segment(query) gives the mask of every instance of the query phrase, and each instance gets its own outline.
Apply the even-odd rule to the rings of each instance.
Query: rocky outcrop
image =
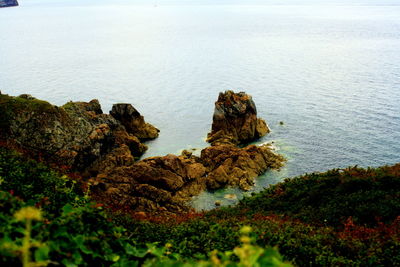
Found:
[[[213,145],[202,150],[200,157],[194,156],[188,151],[183,151],[181,156],[169,155],[161,157],[153,157],[119,167],[113,157],[111,161],[104,160],[106,168],[99,167],[99,173],[93,182],[94,186],[93,191],[94,197],[114,207],[124,207],[131,210],[142,211],[180,212],[188,209],[187,200],[205,190],[213,190],[229,186],[237,186],[244,190],[249,190],[254,183],[254,179],[262,173],[269,169],[279,169],[285,161],[283,157],[274,153],[272,147],[267,144],[259,146],[251,145],[240,148],[235,145],[256,139],[270,131],[265,122],[256,116],[256,107],[250,96],[243,93],[234,94],[231,90],[220,94],[216,106],[213,123],[213,130],[208,139]],[[147,138],[158,132],[153,128],[148,128],[139,113],[130,104],[119,104],[112,107],[111,115],[123,124],[128,132],[142,138]],[[130,161],[128,157],[119,161]]]
[[[0,0],[0,8],[4,7],[8,7],[17,6],[19,5],[17,0]]]
[[[257,112],[255,104],[251,96],[243,92],[235,93],[232,91],[227,91],[224,93],[220,93],[218,99],[215,103],[215,108],[213,118],[212,129],[208,136],[207,141],[213,145],[228,144],[235,144],[233,145],[248,143],[261,137],[268,133],[269,129],[265,121],[257,117]]]
[[[159,130],[150,124],[145,122],[144,118],[140,114],[131,104],[114,104],[110,112],[110,116],[111,115],[125,126],[127,132],[137,137],[142,140],[153,139],[158,137]]]
[[[99,101],[95,100],[88,102],[70,102],[61,107],[55,106],[28,95],[22,95],[18,97],[13,97],[6,95],[0,95],[0,139],[9,145],[28,151],[33,157],[42,159],[84,173],[88,170],[93,170],[95,165],[100,170],[105,163],[109,164],[111,156],[116,155],[114,161],[118,161],[117,157],[125,157],[127,153],[131,157],[140,156],[147,148],[136,136],[128,132],[122,123],[109,114],[103,114]],[[123,156],[117,154],[124,150]],[[129,164],[134,160],[128,160]]]
[[[236,144],[251,140],[264,134],[268,129],[264,121],[256,117],[256,108],[250,96],[243,93],[236,94],[229,91],[220,95],[216,105],[213,124],[213,133],[209,134],[213,145],[204,149],[199,157],[185,150],[180,156],[172,155],[148,158],[135,162],[136,157],[142,155],[147,148],[141,141],[157,137],[159,130],[147,123],[137,110],[131,104],[115,104],[109,114],[104,114],[98,101],[82,102],[69,102],[62,107],[58,107],[37,99],[29,95],[14,97],[0,94],[0,144],[21,148],[29,152],[33,157],[40,158],[58,165],[65,165],[83,176],[85,182],[91,185],[91,196],[96,200],[115,208],[127,209],[131,211],[172,212],[188,211],[187,200],[205,190],[213,190],[227,186],[238,186],[244,190],[250,189],[256,177],[268,169],[281,167],[284,159],[275,153],[269,145],[237,147]]]
[[[238,186],[243,190],[249,190],[254,184],[254,179],[264,172],[268,169],[278,169],[283,166],[284,158],[281,156],[274,153],[269,144],[265,144],[260,146],[250,145],[244,148],[240,148],[229,145],[221,145],[208,147],[202,150],[201,155],[201,160],[207,169],[208,174],[206,180],[207,189],[217,189],[227,186]]]
[[[244,148],[240,148],[230,145],[221,145],[206,148],[202,150],[200,158],[185,152],[180,156],[168,155],[161,157],[153,157],[144,159],[128,166],[118,167],[113,163],[109,165],[113,167],[99,174],[92,182],[94,186],[92,190],[94,196],[98,201],[102,201],[114,207],[125,207],[131,210],[159,212],[180,212],[188,210],[187,201],[192,197],[207,189],[213,190],[229,186],[238,186],[244,190],[249,190],[254,183],[254,179],[269,168],[280,168],[284,160],[281,156],[274,153],[269,145],[257,146],[251,145]]]
[[[206,168],[199,162],[200,158],[183,155],[179,156],[171,155],[167,155],[162,157],[153,157],[145,159],[129,166],[113,168],[107,172],[99,174],[92,182],[95,185],[92,190],[95,198],[104,202],[114,207],[127,207],[132,210],[143,211],[161,211],[180,212],[188,209],[186,203],[192,195],[196,195],[205,189],[205,182]]]

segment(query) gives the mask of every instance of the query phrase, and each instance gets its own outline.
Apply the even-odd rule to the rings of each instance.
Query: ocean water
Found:
[[[252,95],[258,109],[258,115],[266,120],[273,131],[257,143],[272,142],[289,161],[281,171],[269,171],[258,179],[253,191],[258,191],[285,178],[305,173],[349,166],[378,166],[400,162],[400,5],[398,1],[350,0],[346,1],[290,0],[253,1],[249,0],[145,0],[92,1],[88,0],[21,0],[19,8],[0,9],[0,91],[12,95],[27,93],[59,105],[69,101],[87,101],[98,98],[107,113],[114,102],[130,102],[144,115],[146,120],[161,129],[160,137],[148,143],[149,149],[144,157],[170,153],[177,154],[183,149],[200,148],[207,146],[204,140],[211,126],[214,104],[219,92],[227,90],[244,91]],[[223,198],[228,193],[234,193],[240,198],[244,193],[232,188],[200,195],[193,200],[193,206],[199,209],[213,208],[216,198],[228,205],[236,201]]]

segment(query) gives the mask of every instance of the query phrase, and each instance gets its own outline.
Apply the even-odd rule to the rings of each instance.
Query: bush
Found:
[[[275,214],[284,214],[308,223],[340,227],[350,215],[356,223],[374,226],[381,222],[390,223],[400,215],[400,181],[399,177],[400,163],[392,167],[373,168],[363,169],[355,167],[342,170],[334,170],[323,173],[310,174],[287,180],[271,187],[251,197],[243,199],[235,209],[248,209],[250,213]]]
[[[46,211],[57,214],[65,204],[72,202],[78,197],[83,195],[77,186],[75,181],[50,169],[50,168],[41,163],[31,160],[25,158],[16,152],[0,148],[0,190],[7,191],[26,201],[28,205],[41,205]]]
[[[30,248],[29,262],[57,264],[68,266],[212,266],[216,264],[223,266],[284,266],[283,260],[291,261],[300,266],[400,266],[398,252],[400,248],[399,186],[400,166],[367,169],[351,168],[344,170],[334,170],[319,174],[311,174],[288,180],[243,200],[236,207],[226,207],[200,214],[192,213],[166,217],[149,216],[147,221],[139,220],[127,214],[118,214],[107,211],[101,204],[91,203],[69,178],[58,174],[42,164],[26,159],[14,152],[0,149],[0,266],[19,266],[21,257],[26,254],[27,243]],[[41,220],[31,222],[31,227],[19,216],[15,217],[16,213],[34,205],[41,210]],[[252,231],[240,231],[245,225],[252,226]],[[25,237],[30,232],[29,244]],[[281,255],[272,247],[280,249]]]

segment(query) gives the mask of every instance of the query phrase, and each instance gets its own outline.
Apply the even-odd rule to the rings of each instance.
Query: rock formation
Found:
[[[96,198],[114,207],[127,207],[132,210],[143,211],[164,211],[177,212],[187,210],[186,203],[192,195],[196,195],[205,189],[205,180],[206,168],[200,163],[199,158],[184,155],[180,156],[171,155],[167,155],[162,157],[153,157],[145,159],[129,166],[118,167],[111,169],[107,172],[99,174],[93,181],[93,192]]]
[[[268,169],[279,169],[284,161],[283,157],[273,152],[269,144],[258,146],[252,145],[242,148],[240,148],[229,145],[221,145],[208,147],[202,150],[201,155],[201,160],[209,173],[206,179],[207,189],[216,189],[228,186],[238,186],[243,190],[249,190],[254,183],[254,179],[264,172]]]
[[[17,6],[19,5],[17,0],[0,0],[0,8],[4,7],[8,7]]]
[[[130,104],[114,104],[110,113],[114,118],[121,122],[122,125],[124,125],[128,133],[132,134],[142,140],[153,139],[158,137],[159,130],[150,124],[145,122],[143,116],[141,116],[139,112]]]
[[[147,148],[136,136],[127,132],[124,126],[112,116],[103,113],[98,100],[93,100],[88,103],[82,102],[70,102],[61,107],[54,106],[44,101],[38,100],[28,95],[22,95],[18,97],[11,97],[7,95],[0,95],[0,140],[12,146],[28,151],[30,155],[60,165],[64,165],[72,170],[83,172],[106,157],[114,154],[125,147],[128,148],[130,154],[134,156],[140,156]]]
[[[284,160],[281,156],[273,153],[269,145],[257,146],[251,145],[244,148],[238,148],[231,145],[221,145],[208,147],[202,150],[200,158],[184,152],[181,156],[171,155],[147,158],[129,165],[118,167],[114,164],[105,164],[113,167],[101,170],[97,176],[92,182],[94,186],[92,190],[97,200],[105,202],[114,207],[127,207],[132,210],[143,211],[162,211],[179,212],[187,210],[186,202],[192,197],[207,189],[212,190],[222,188],[226,186],[238,186],[244,190],[249,190],[257,176],[270,168],[276,169],[281,167]]]
[[[265,121],[257,117],[257,112],[255,104],[253,101],[251,96],[244,93],[245,92],[235,93],[232,91],[227,91],[224,93],[220,93],[218,99],[215,103],[215,108],[213,118],[212,129],[208,136],[207,141],[213,145],[226,144],[235,144],[233,145],[248,143],[261,137],[268,133],[269,129]]]
[[[213,124],[213,131],[210,135],[212,146],[202,149],[200,158],[185,150],[180,156],[172,155],[148,158],[135,162],[135,157],[141,156],[147,148],[141,141],[157,137],[159,130],[146,122],[136,109],[131,104],[115,104],[109,114],[104,114],[98,101],[82,102],[69,102],[61,107],[57,107],[28,95],[13,97],[0,94],[0,144],[18,148],[27,151],[29,155],[60,165],[65,165],[71,169],[80,173],[85,181],[91,185],[91,196],[96,200],[116,208],[128,209],[132,211],[171,212],[181,212],[189,209],[186,203],[193,196],[207,189],[212,190],[228,186],[238,186],[244,190],[250,189],[255,178],[267,169],[281,167],[284,160],[281,156],[274,153],[269,145],[237,147],[236,144],[251,140],[265,134],[268,129],[264,121],[256,117],[256,109],[251,97],[243,93],[236,94],[230,91],[220,95],[216,105]]]
[[[200,157],[193,156],[189,151],[183,151],[181,156],[169,155],[162,157],[155,157],[144,159],[129,166],[115,167],[114,162],[105,166],[113,166],[104,171],[100,171],[94,182],[94,193],[101,199],[106,199],[107,203],[115,207],[127,207],[131,209],[141,211],[146,210],[179,212],[188,208],[185,204],[191,197],[207,189],[213,190],[229,186],[238,186],[244,190],[249,190],[254,183],[254,179],[268,169],[279,169],[284,161],[282,156],[275,154],[269,144],[259,146],[251,145],[241,148],[236,146],[236,144],[255,139],[269,131],[264,121],[256,117],[256,108],[250,96],[243,93],[236,94],[230,91],[220,95],[216,105],[216,111],[214,115],[213,128],[216,134],[210,134],[213,145],[202,150]],[[135,111],[122,105],[113,107],[112,115],[123,123],[130,132],[137,133],[134,126],[128,125],[142,125],[142,129],[146,128],[143,123],[123,119],[124,115],[117,114],[127,114],[131,117],[139,118]]]

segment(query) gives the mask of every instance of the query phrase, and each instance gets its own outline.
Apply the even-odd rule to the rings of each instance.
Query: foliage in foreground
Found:
[[[26,253],[26,247],[30,246],[28,261],[52,265],[56,263],[69,266],[243,266],[285,266],[283,260],[290,261],[300,266],[400,266],[400,194],[400,165],[371,169],[350,168],[346,170],[335,170],[320,174],[312,174],[288,180],[240,202],[237,206],[218,209],[207,213],[195,213],[166,218],[153,217],[149,214],[133,215],[110,213],[101,204],[91,203],[88,197],[70,180],[33,161],[26,160],[12,152],[0,149],[0,265],[18,266]],[[26,216],[37,211],[26,212],[26,207],[34,205],[40,210],[40,216],[32,217],[29,228]],[[29,229],[30,234],[29,243],[26,237]],[[253,229],[248,231],[247,225]],[[276,246],[283,257],[277,252]]]
[[[282,257],[275,248],[263,248],[253,244],[249,236],[248,227],[242,234],[241,243],[231,250],[223,251],[214,250],[201,261],[189,258],[184,258],[179,254],[173,251],[172,244],[163,242],[147,242],[138,244],[133,237],[133,233],[118,225],[114,221],[112,215],[105,210],[101,204],[92,203],[86,195],[76,188],[73,182],[42,165],[32,161],[24,159],[16,153],[0,149],[0,265],[9,266],[42,266],[51,265],[78,266],[283,266],[292,266],[282,262]]]
[[[147,217],[154,222],[133,222],[129,219],[120,218],[120,222],[130,230],[138,243],[166,240],[174,245],[175,251],[186,257],[202,257],[214,249],[227,250],[237,246],[238,230],[244,225],[250,225],[254,228],[253,237],[260,246],[278,246],[285,259],[292,261],[298,266],[400,266],[400,191],[400,164],[390,167],[364,169],[355,167],[344,170],[334,170],[324,173],[307,175],[287,180],[251,197],[243,199],[237,206],[218,209],[204,214],[190,214],[185,218],[180,217],[172,219],[167,223],[163,219]],[[182,223],[175,223],[178,219]]]

